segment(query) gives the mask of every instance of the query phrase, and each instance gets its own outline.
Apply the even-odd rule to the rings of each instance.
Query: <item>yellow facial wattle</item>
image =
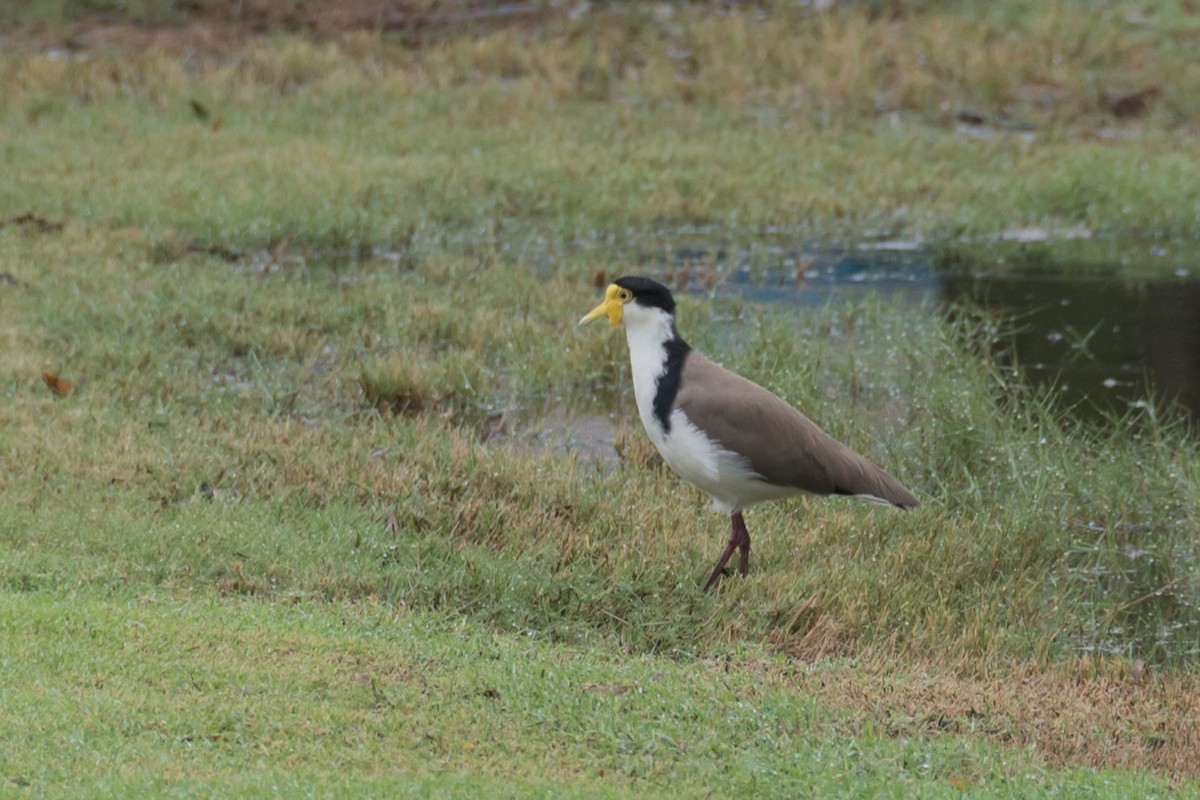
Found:
[[[617,326],[622,320],[624,304],[632,300],[632,292],[615,284],[610,284],[607,289],[604,301],[581,318],[578,324],[583,325],[603,316],[607,316],[611,326]]]

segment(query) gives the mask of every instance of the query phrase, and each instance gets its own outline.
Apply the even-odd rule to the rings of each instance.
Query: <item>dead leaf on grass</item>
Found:
[[[1149,86],[1135,92],[1108,98],[1106,105],[1116,117],[1123,118],[1140,116],[1148,110],[1150,104],[1161,92],[1161,88],[1157,86]]]
[[[29,226],[34,228],[41,233],[49,233],[62,231],[63,223],[50,221],[45,218],[30,212],[26,212],[4,221],[0,221],[0,227],[9,224],[20,226]]]
[[[58,376],[54,373],[50,371],[43,371],[43,380],[51,391],[57,396],[64,397],[72,393],[74,389],[74,384]]]

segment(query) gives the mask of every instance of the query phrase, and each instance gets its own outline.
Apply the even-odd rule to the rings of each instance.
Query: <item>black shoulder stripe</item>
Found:
[[[691,348],[681,338],[675,337],[665,342],[666,359],[664,372],[658,379],[653,405],[654,414],[662,426],[665,434],[670,432],[670,418],[672,407],[678,394],[684,363]]]

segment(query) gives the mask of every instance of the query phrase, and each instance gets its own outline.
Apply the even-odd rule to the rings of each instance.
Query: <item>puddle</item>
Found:
[[[1174,275],[1158,280],[1122,278],[1105,265],[1054,267],[1035,271],[990,273],[965,267],[940,271],[919,243],[899,241],[839,250],[808,250],[772,245],[743,249],[677,248],[670,260],[660,255],[640,259],[646,270],[697,291],[735,292],[754,302],[817,306],[839,299],[855,299],[871,295],[929,311],[952,309],[964,303],[983,308],[1011,321],[1009,336],[999,345],[1033,385],[1060,392],[1065,407],[1081,419],[1094,419],[1152,405],[1163,408],[1176,403],[1200,431],[1200,254],[1195,267],[1178,269]]]
[[[1200,280],[1179,277],[1157,281],[1126,281],[1098,275],[1020,274],[997,276],[954,274],[944,277],[942,296],[949,303],[968,301],[1012,319],[1015,327],[1009,338],[1012,358],[1022,367],[1030,383],[1053,388],[1078,417],[1090,418],[1105,412],[1120,413],[1153,400],[1162,405],[1174,403],[1185,409],[1193,423],[1200,423]]]

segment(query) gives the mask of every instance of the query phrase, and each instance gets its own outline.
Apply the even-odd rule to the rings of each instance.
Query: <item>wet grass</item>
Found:
[[[663,19],[633,15],[544,39],[508,30],[411,49],[374,34],[248,42],[219,57],[191,59],[156,50],[3,56],[0,207],[0,592],[9,681],[3,771],[13,786],[188,794],[214,780],[228,794],[268,793],[262,774],[305,788],[538,794],[562,778],[581,796],[701,791],[803,793],[1021,794],[1042,791],[1148,796],[1195,775],[1196,714],[1164,712],[1194,704],[1200,447],[1178,424],[1149,413],[1081,428],[993,360],[997,322],[969,314],[947,321],[861,300],[806,312],[760,309],[731,294],[684,296],[680,326],[692,343],[792,400],[836,435],[886,465],[926,499],[913,513],[803,500],[752,511],[754,572],[703,596],[698,585],[720,546],[726,523],[663,469],[637,428],[621,336],[573,326],[604,282],[684,230],[718,241],[776,225],[836,238],[865,225],[877,235],[991,235],[1015,223],[1087,225],[1109,233],[1190,235],[1195,226],[1190,94],[1168,88],[1148,115],[1113,123],[1093,100],[1043,111],[1034,137],[963,138],[939,115],[949,100],[1007,110],[1012,86],[976,87],[992,60],[1029,56],[1027,38],[997,36],[997,16],[949,27],[953,6],[891,22],[862,12],[790,20],[792,33],[680,6]],[[1068,86],[1138,64],[1155,81],[1180,48],[1071,5],[1021,22],[1045,42],[1075,41],[1054,79]],[[562,408],[613,418],[615,457],[597,462],[565,450],[507,446]],[[882,49],[893,61],[865,58],[840,91],[793,80],[833,57]],[[945,75],[913,58],[893,74],[901,43],[924,38],[954,67]],[[887,75],[906,76],[899,106],[882,112],[861,93]],[[678,78],[678,43],[724,70]],[[1080,145],[1103,123],[1123,135]],[[69,393],[51,392],[44,370],[71,382]],[[949,47],[952,30],[981,49]]]

